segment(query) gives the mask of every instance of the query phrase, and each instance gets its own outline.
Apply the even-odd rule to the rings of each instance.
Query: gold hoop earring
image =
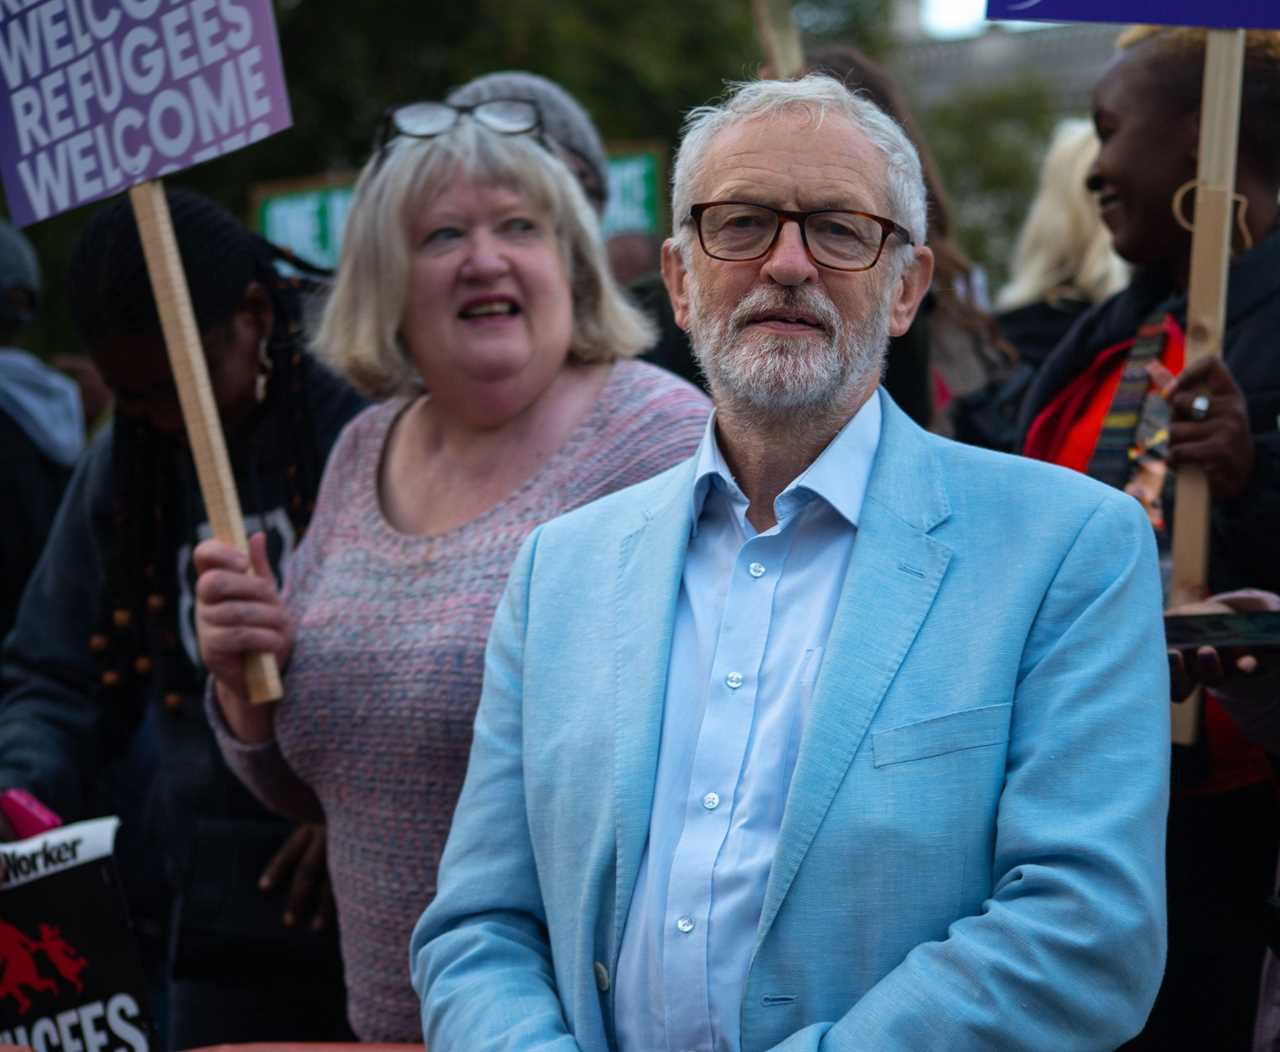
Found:
[[[1189,232],[1193,232],[1193,224],[1183,214],[1183,205],[1187,194],[1198,185],[1198,180],[1194,178],[1187,180],[1177,188],[1171,202],[1171,209],[1175,220],[1181,228]]]
[[[268,352],[268,337],[262,336],[257,349],[258,369],[255,378],[255,399],[258,404],[263,403],[266,398],[269,382],[274,368],[274,364]]]
[[[1175,220],[1181,228],[1192,233],[1195,225],[1183,214],[1183,207],[1187,194],[1198,186],[1199,180],[1192,178],[1181,184],[1174,194],[1171,203],[1171,207]],[[1246,223],[1246,219],[1249,201],[1243,194],[1233,191],[1231,198],[1234,204],[1239,205],[1233,211],[1236,224],[1245,252],[1253,248],[1254,241]]]

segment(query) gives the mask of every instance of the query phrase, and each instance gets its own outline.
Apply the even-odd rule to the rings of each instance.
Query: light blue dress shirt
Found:
[[[716,442],[714,414],[699,446],[693,498],[693,527],[678,600],[664,706],[661,743],[649,835],[627,921],[616,975],[615,1024],[621,1052],[739,1052],[740,1007],[783,812],[814,685],[850,559],[860,512],[880,434],[881,408],[877,391],[808,468],[775,498],[776,526],[757,534],[746,517],[748,502],[731,475]]]

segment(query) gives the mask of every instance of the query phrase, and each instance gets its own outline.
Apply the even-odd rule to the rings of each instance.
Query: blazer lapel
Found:
[[[950,511],[931,440],[884,396],[881,438],[862,511],[854,549],[826,648],[785,809],[757,935],[757,949],[764,938],[888,688],[908,652],[938,590],[950,558],[950,548],[928,534]]]
[[[615,675],[613,779],[617,861],[614,937],[615,954],[632,897],[647,836],[654,792],[673,625],[690,532],[692,486],[696,463],[693,458],[678,467],[659,497],[646,509],[644,521],[620,542],[612,608]]]

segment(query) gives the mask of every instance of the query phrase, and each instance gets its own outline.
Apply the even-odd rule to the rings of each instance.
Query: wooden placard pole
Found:
[[[1222,337],[1225,324],[1227,281],[1233,227],[1235,179],[1245,42],[1245,30],[1208,30],[1199,138],[1198,166],[1186,333],[1186,366],[1222,351]],[[1177,471],[1172,550],[1171,606],[1202,600],[1206,595],[1210,501],[1208,482],[1202,469],[1185,467]],[[1183,745],[1196,741],[1201,699],[1199,692],[1172,709],[1173,741]]]
[[[804,57],[799,34],[793,21],[790,0],[752,0],[752,8],[758,37],[772,76],[777,79],[788,79],[800,73],[804,65]]]
[[[138,225],[141,240],[204,502],[214,536],[246,553],[248,546],[239,501],[168,207],[161,181],[153,180],[134,185],[128,192]],[[250,699],[256,704],[279,699],[283,692],[274,654],[259,653],[247,655],[245,670]]]

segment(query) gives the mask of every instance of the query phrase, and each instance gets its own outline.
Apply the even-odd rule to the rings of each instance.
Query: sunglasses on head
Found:
[[[490,130],[500,134],[511,135],[538,133],[542,127],[541,114],[536,104],[530,101],[515,99],[493,99],[473,105],[456,105],[445,102],[424,101],[389,107],[384,113],[375,138],[374,149],[380,166],[390,143],[399,136],[428,139],[447,133],[466,115]]]

